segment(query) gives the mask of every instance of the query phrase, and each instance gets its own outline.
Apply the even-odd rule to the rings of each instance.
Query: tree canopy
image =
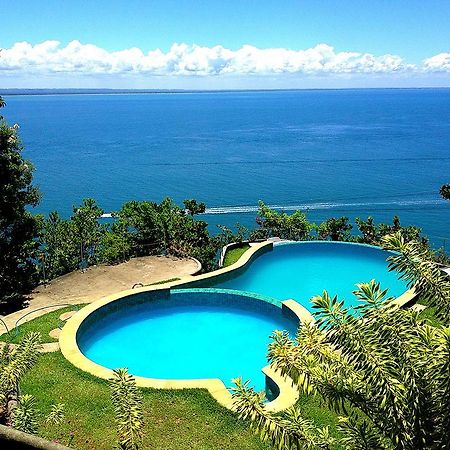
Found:
[[[0,117],[0,256],[0,304],[15,303],[20,302],[33,286],[36,279],[36,260],[38,244],[35,239],[37,232],[38,220],[27,208],[38,205],[40,196],[38,190],[32,185],[33,175],[33,165],[22,157],[22,147],[17,133],[18,125],[9,126],[4,119]],[[0,106],[4,105],[4,101],[0,101]]]

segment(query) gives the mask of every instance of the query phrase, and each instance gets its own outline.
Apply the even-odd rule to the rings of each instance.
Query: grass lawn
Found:
[[[56,440],[77,449],[112,449],[115,443],[115,430],[109,388],[105,382],[79,370],[66,361],[60,352],[42,354],[37,364],[26,376],[21,386],[22,392],[34,395],[41,413],[39,434],[51,440]],[[232,413],[218,404],[206,391],[198,390],[174,391],[143,389],[144,398],[145,430],[144,442],[142,448],[156,450],[249,450],[253,449],[268,450],[272,447],[262,443],[249,427]],[[313,419],[318,426],[330,425],[332,434],[336,435],[336,415],[321,407],[317,399],[305,396],[301,398],[299,404],[305,415]],[[44,417],[49,411],[53,403],[65,403],[65,422],[57,427],[45,425]]]
[[[20,341],[27,332],[34,331],[40,332],[42,336],[42,342],[44,343],[55,342],[55,340],[48,335],[50,331],[64,324],[58,319],[62,313],[78,309],[85,305],[73,305],[73,306],[61,308],[53,311],[42,316],[40,316],[27,322],[19,322],[18,334],[16,336],[16,330],[12,329],[9,335],[6,333],[0,336],[0,341],[6,341],[16,343]]]
[[[250,245],[246,244],[245,243],[242,247],[234,248],[226,252],[223,266],[225,267],[234,264],[242,255],[246,251],[250,248]]]

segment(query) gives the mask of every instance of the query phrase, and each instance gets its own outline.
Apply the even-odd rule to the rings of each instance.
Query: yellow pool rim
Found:
[[[65,358],[76,367],[99,378],[107,380],[113,376],[113,371],[95,363],[82,354],[78,346],[76,337],[80,327],[87,317],[104,306],[119,300],[141,293],[153,291],[165,291],[179,287],[195,287],[207,280],[211,281],[225,277],[229,274],[242,268],[259,255],[272,250],[274,242],[267,241],[254,244],[244,253],[238,261],[231,265],[206,274],[185,276],[179,280],[157,285],[139,287],[139,288],[122,291],[102,298],[84,307],[68,320],[61,332],[59,339],[60,349]],[[233,411],[234,407],[232,395],[220,379],[161,379],[135,376],[138,387],[158,389],[206,389],[218,403]],[[271,366],[269,365],[262,369],[263,373],[277,384],[280,392],[277,398],[265,405],[267,409],[274,412],[282,411],[294,405],[299,397],[299,392],[290,379],[283,376]],[[297,317],[300,323],[314,322],[314,318],[308,310],[292,298],[281,302],[282,309],[289,309],[293,315]],[[412,301],[415,296],[414,290],[409,290],[393,301],[400,307],[404,306]]]

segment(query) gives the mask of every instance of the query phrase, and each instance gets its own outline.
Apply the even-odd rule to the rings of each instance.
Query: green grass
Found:
[[[113,412],[110,400],[110,392],[106,382],[81,371],[66,361],[60,352],[42,354],[36,366],[27,374],[21,385],[22,392],[32,394],[36,399],[40,414],[39,434],[50,440],[56,440],[75,449],[112,449],[116,440]],[[205,390],[188,390],[178,391],[143,389],[145,426],[143,448],[155,450],[268,450],[272,448],[261,442],[257,435],[249,428],[249,424],[238,419],[236,415],[219,405]],[[313,397],[302,396],[298,404],[306,416],[312,419],[319,426],[329,425],[332,435],[337,436],[336,425],[336,415],[320,405],[319,400]],[[65,403],[65,421],[56,427],[47,425],[44,420],[53,403]]]
[[[112,449],[115,444],[115,428],[109,388],[106,382],[82,371],[67,362],[60,352],[41,354],[35,367],[26,375],[21,387],[23,393],[32,394],[36,399],[39,412],[39,435],[51,440],[55,440],[76,449]],[[143,447],[155,450],[236,450],[271,450],[270,446],[261,442],[258,436],[250,429],[249,424],[238,419],[236,415],[218,404],[206,390],[187,390],[179,391],[143,389],[145,428]],[[304,415],[320,427],[328,425],[333,436],[339,437],[336,427],[338,416],[321,405],[319,398],[308,396],[301,396],[298,404]],[[38,331],[42,333],[44,342],[53,342],[47,333],[59,325],[59,315],[74,308],[66,307],[47,314],[20,325],[18,338],[14,333],[12,341],[16,342],[29,331]],[[52,405],[58,403],[65,403],[65,420],[60,426],[49,426],[44,420]]]
[[[74,310],[85,305],[73,305],[73,306],[61,308],[26,322],[19,322],[18,332],[16,335],[16,329],[12,329],[9,334],[4,334],[0,336],[0,341],[7,341],[13,343],[17,343],[29,332],[33,331],[40,332],[42,336],[42,340],[43,344],[57,341],[49,336],[49,332],[64,323],[59,320],[60,315],[65,312]]]
[[[110,400],[110,392],[107,383],[77,369],[65,360],[60,352],[43,354],[38,363],[27,375],[21,386],[22,391],[35,396],[42,417],[39,434],[51,440],[56,440],[77,449],[112,449],[115,443],[115,432],[113,412]],[[219,405],[215,401],[206,391],[198,390],[173,391],[144,389],[144,406],[145,434],[142,448],[150,448],[154,450],[183,450],[187,449],[210,450],[241,450],[268,449],[251,430],[232,413]],[[42,418],[49,412],[52,403],[65,403],[66,421],[57,427],[47,426]],[[69,441],[72,434],[73,440]]]
[[[233,264],[238,261],[238,260],[250,247],[250,245],[246,244],[244,244],[240,247],[231,249],[226,252],[224,260],[223,267],[226,267]]]

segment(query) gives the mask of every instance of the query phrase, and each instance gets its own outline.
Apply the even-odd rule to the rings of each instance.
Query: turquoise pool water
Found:
[[[82,353],[96,363],[111,369],[125,367],[134,375],[155,378],[174,379],[220,378],[227,387],[231,386],[232,378],[239,376],[250,380],[258,390],[265,390],[265,377],[261,370],[267,364],[266,353],[270,335],[274,329],[288,330],[294,336],[298,322],[284,316],[280,307],[263,300],[228,291],[194,289],[181,291],[175,290],[168,294],[158,293],[156,297],[137,299],[142,303],[134,304],[127,298],[114,303],[110,310],[98,309],[80,328],[77,335],[77,342]]]
[[[304,242],[275,245],[273,250],[258,256],[241,270],[229,275],[233,277],[226,282],[216,283],[215,288],[210,288],[151,291],[118,300],[98,309],[84,321],[77,333],[77,342],[82,353],[96,363],[111,369],[127,367],[133,375],[152,378],[181,379],[219,378],[229,388],[232,378],[239,376],[249,379],[258,391],[266,388],[266,380],[261,370],[267,363],[266,353],[270,334],[276,329],[286,330],[294,337],[299,322],[282,314],[281,301],[292,297],[311,311],[310,298],[326,289],[332,295],[336,294],[350,306],[357,303],[352,293],[356,283],[370,281],[373,277],[388,289],[391,296],[398,296],[406,290],[405,284],[397,279],[396,274],[388,271],[386,259],[390,253],[371,246],[326,242]]]
[[[389,288],[388,294],[397,297],[407,290],[406,284],[398,280],[396,272],[389,272],[386,260],[390,253],[377,247],[356,244],[329,242],[298,242],[296,243],[285,243],[274,245],[273,250],[257,257],[243,272],[225,282],[214,283],[215,287],[228,288],[259,293],[281,300],[294,299],[311,311],[311,305],[310,298],[322,293],[325,288],[332,295],[338,294],[340,299],[344,299],[349,307],[358,303],[351,292],[356,289],[356,283],[365,282],[375,279],[380,282],[382,287]]]

